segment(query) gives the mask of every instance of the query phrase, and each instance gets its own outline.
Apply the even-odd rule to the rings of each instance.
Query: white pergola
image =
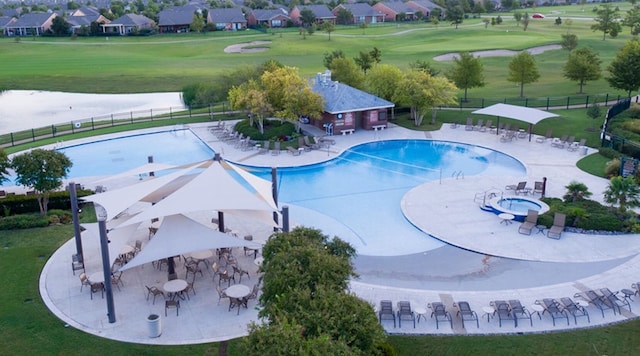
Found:
[[[529,124],[529,141],[531,141],[532,131],[532,126],[544,119],[554,117],[558,117],[559,115],[547,112],[548,111],[525,107],[500,103],[481,109],[471,112],[474,114],[479,114],[497,116],[497,125],[499,128],[499,121],[500,117],[504,117],[526,122]],[[497,135],[500,130],[496,130]]]

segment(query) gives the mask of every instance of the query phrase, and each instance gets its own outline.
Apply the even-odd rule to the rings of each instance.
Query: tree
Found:
[[[568,59],[563,68],[564,73],[564,77],[568,78],[569,80],[578,81],[579,85],[579,93],[583,94],[583,87],[587,81],[599,80],[601,76],[601,69],[600,67],[601,61],[597,54],[586,47],[570,52]]]
[[[416,60],[416,61],[409,64],[409,67],[413,70],[424,71],[426,72],[432,76],[437,76],[440,72],[437,70],[433,68],[431,64],[425,61],[420,60]]]
[[[305,8],[300,11],[300,20],[303,26],[312,26],[310,25],[316,22],[316,17],[312,10],[308,8]]]
[[[638,90],[640,87],[640,71],[636,70],[640,67],[640,43],[636,40],[630,40],[617,52],[616,56],[607,68],[611,76],[606,78],[610,86],[614,88],[627,91],[629,97],[631,97],[631,93]]]
[[[42,216],[46,215],[48,202],[50,193],[61,187],[63,179],[66,178],[73,164],[65,154],[54,150],[34,149],[35,150],[15,156],[12,160],[11,165],[17,175],[16,182],[22,186],[29,187],[35,191]]]
[[[457,87],[445,78],[439,77],[433,77],[426,72],[422,71],[412,71],[404,74],[396,92],[396,101],[402,104],[410,107],[411,117],[414,121],[414,126],[420,126],[428,110],[437,106],[457,103],[456,96]],[[436,118],[432,115],[432,121]]]
[[[597,102],[594,102],[587,110],[587,116],[588,116],[593,119],[593,121],[597,120],[602,114],[602,112],[601,108]],[[588,131],[595,131],[595,130],[592,124]]]
[[[527,30],[530,23],[530,17],[528,13],[529,12],[525,12],[523,16],[522,23],[523,21],[523,31],[525,31]]]
[[[323,63],[325,68],[330,69],[331,69],[331,65],[333,60],[336,58],[344,58],[346,57],[343,51],[341,50],[333,50],[333,51],[329,53],[325,53],[324,56]]]
[[[362,69],[362,71],[366,74],[369,69],[373,66],[374,61],[370,54],[371,53],[360,51],[359,56],[354,58],[355,63]]]
[[[627,11],[627,12],[621,24],[630,28],[630,32],[633,36],[637,36],[640,32],[640,8],[634,7]]]
[[[538,71],[537,66],[533,57],[530,53],[523,51],[514,57],[509,64],[509,71],[507,77],[508,81],[520,84],[520,97],[524,97],[523,92],[524,85],[535,82],[539,79],[540,75]]]
[[[320,28],[328,34],[328,39],[330,42],[331,38],[331,31],[332,33],[335,29],[335,25],[330,21],[326,21],[321,24]]]
[[[51,30],[55,36],[65,36],[69,35],[71,26],[62,16],[56,16],[53,20],[52,19]]]
[[[365,35],[366,33],[366,29],[368,26],[366,22],[361,22],[359,26],[362,30],[362,34]]]
[[[374,47],[369,53],[369,54],[374,62],[375,64],[380,63],[381,61],[382,52],[376,47]]]
[[[202,32],[205,26],[205,23],[203,17],[200,13],[196,12],[193,14],[193,18],[192,21],[190,25],[190,31],[198,33]]]
[[[8,170],[11,166],[11,163],[5,151],[1,148],[0,149],[0,186],[3,182],[8,181]]]
[[[262,90],[257,82],[251,79],[250,81],[239,86],[232,87],[229,91],[228,96],[232,109],[241,109],[245,110],[249,113],[250,125],[253,126],[255,120],[261,134],[264,134],[264,120],[269,114],[273,112],[273,108],[267,99],[266,93]]]
[[[593,31],[603,31],[603,40],[605,40],[607,34],[615,38],[621,30],[621,26],[619,20],[620,19],[617,8],[613,8],[611,4],[607,4],[598,6],[594,20],[597,23],[590,26]]]
[[[455,28],[458,29],[459,24],[463,23],[464,17],[464,10],[462,6],[457,3],[457,1],[451,1],[450,4],[455,4],[457,5],[450,6],[448,7],[446,13],[445,11],[446,17],[446,18],[451,24],[455,25]]]
[[[516,11],[513,13],[513,17],[516,22],[516,23],[518,27],[521,21],[522,21],[523,15],[520,11]]]
[[[501,16],[499,14],[496,19],[496,24],[500,25],[501,23],[502,25],[503,20]]]
[[[469,88],[482,87],[485,85],[483,71],[483,66],[479,58],[477,58],[468,52],[461,52],[458,57],[453,58],[453,68],[448,73],[447,77],[459,88],[464,90],[464,101],[467,102],[467,92]]]
[[[351,11],[343,7],[340,7],[336,15],[336,22],[339,24],[346,25],[352,23],[353,19],[353,15]]]
[[[269,71],[264,72],[260,78],[262,87],[269,103],[272,107],[276,116],[285,119],[292,121],[297,121],[302,115],[314,119],[319,119],[323,110],[324,101],[321,95],[313,92],[307,81],[300,76],[297,68],[286,66]]]
[[[397,87],[402,79],[402,72],[399,68],[386,64],[382,64],[374,67],[370,70],[366,77],[366,86],[368,91],[377,96],[389,101],[393,101]]]
[[[555,24],[559,26],[562,24],[562,20],[561,17],[557,17],[555,20]]]
[[[640,206],[640,189],[632,176],[628,176],[624,178],[621,176],[611,177],[608,188],[604,191],[604,199],[607,203],[614,204],[618,204],[619,208],[618,208],[621,213],[625,213],[628,208],[632,208]]]
[[[565,202],[575,202],[579,200],[583,200],[590,197],[592,194],[588,189],[588,187],[583,183],[577,182],[572,180],[566,187],[567,191],[563,197]]]
[[[330,69],[332,73],[332,79],[343,83],[358,89],[364,89],[364,75],[362,71],[355,62],[352,58],[334,58],[331,63]]]
[[[566,34],[562,34],[561,44],[562,48],[570,51],[574,50],[577,46],[578,44],[578,40],[577,35],[568,33]]]

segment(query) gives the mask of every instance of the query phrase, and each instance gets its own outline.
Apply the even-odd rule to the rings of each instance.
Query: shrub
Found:
[[[605,175],[608,177],[615,176],[619,175],[621,163],[622,162],[618,159],[612,159],[614,160],[608,162],[605,168]]]
[[[617,151],[612,148],[608,147],[603,147],[605,148],[600,148],[599,153],[603,156],[610,159],[615,159],[620,158],[621,154]]]
[[[292,122],[276,120],[264,120],[264,126],[265,130],[264,134],[261,135],[254,120],[254,126],[249,125],[249,119],[244,119],[236,124],[235,130],[249,137],[253,140],[275,140],[284,137],[292,137],[295,132],[295,126]]]
[[[45,227],[49,225],[49,219],[46,217],[42,217],[38,214],[25,214],[21,215],[17,215],[1,218],[0,219],[0,230],[26,229],[33,228],[41,227]]]
[[[623,222],[614,214],[589,214],[589,217],[585,219],[580,219],[577,227],[587,230],[606,231],[622,231],[624,226]]]
[[[553,214],[547,213],[538,216],[538,224],[540,225],[544,225],[547,227],[548,227],[552,226],[553,222]]]

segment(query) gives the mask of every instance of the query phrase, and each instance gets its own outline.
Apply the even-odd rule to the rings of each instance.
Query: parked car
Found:
[[[532,18],[538,19],[542,19],[546,17],[545,16],[539,13],[534,13],[532,16]]]

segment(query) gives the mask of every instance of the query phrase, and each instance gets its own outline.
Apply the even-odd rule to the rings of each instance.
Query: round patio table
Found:
[[[501,219],[501,225],[503,222],[506,226],[507,225],[511,224],[513,219],[515,218],[513,214],[507,213],[501,213],[497,216]]]
[[[89,281],[92,283],[104,283],[104,272],[100,271],[101,272],[96,272],[91,274],[89,277]]]
[[[186,289],[188,284],[185,280],[180,279],[177,279],[166,282],[163,286],[163,289],[171,295],[170,300],[174,300],[176,295],[177,295]]]
[[[213,257],[213,254],[211,250],[201,250],[203,251],[199,251],[191,253],[190,254],[191,257],[197,260],[205,260]]]
[[[249,287],[245,285],[241,284],[236,284],[229,287],[225,290],[226,295],[233,298],[237,298],[238,299],[243,298],[250,294],[251,291]]]

